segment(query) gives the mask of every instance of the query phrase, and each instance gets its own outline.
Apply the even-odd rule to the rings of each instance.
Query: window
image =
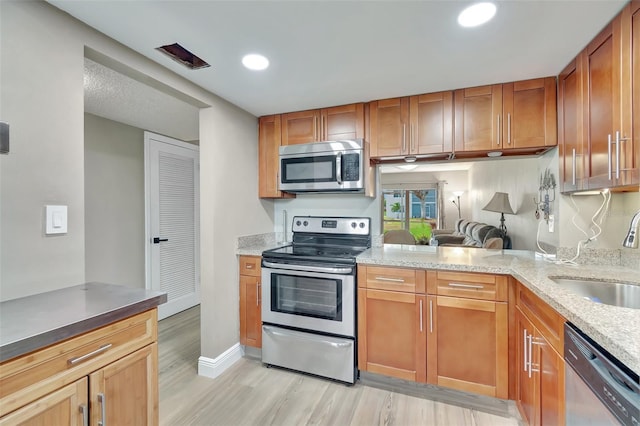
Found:
[[[431,236],[431,230],[437,227],[438,219],[438,202],[437,189],[433,188],[427,189],[414,189],[410,190],[400,189],[383,189],[382,196],[383,204],[382,208],[383,226],[383,233],[390,230],[405,229],[411,232],[419,243],[427,244]]]

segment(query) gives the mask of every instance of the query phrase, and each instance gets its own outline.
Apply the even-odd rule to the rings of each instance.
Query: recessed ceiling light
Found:
[[[265,69],[270,65],[268,60],[265,56],[258,54],[249,54],[242,57],[242,62],[245,67],[251,70],[263,70]]]
[[[458,16],[458,24],[464,27],[473,27],[481,25],[492,19],[496,12],[496,4],[489,2],[483,2],[479,3],[476,3],[464,9]]]

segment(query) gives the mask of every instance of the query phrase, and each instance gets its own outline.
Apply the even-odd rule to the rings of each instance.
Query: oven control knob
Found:
[[[308,221],[304,221],[303,224],[305,227],[308,226]]]
[[[296,225],[299,226],[301,225],[301,221],[297,220],[299,221],[296,221]]]
[[[355,229],[357,227],[357,223],[356,222],[352,222],[351,225],[351,227]]]
[[[363,222],[362,221],[359,225],[360,228],[364,228],[365,227],[365,223]]]

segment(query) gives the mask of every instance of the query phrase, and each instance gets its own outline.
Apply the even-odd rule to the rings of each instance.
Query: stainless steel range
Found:
[[[356,352],[356,256],[371,246],[370,218],[351,218],[296,216],[293,220],[293,244],[263,252],[262,269],[262,361],[267,364],[293,369],[354,384],[357,377]]]

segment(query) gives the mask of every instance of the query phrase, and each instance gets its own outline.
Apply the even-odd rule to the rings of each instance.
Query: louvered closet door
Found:
[[[198,147],[177,140],[145,132],[145,144],[147,159],[147,247],[148,261],[147,288],[168,292],[168,303],[159,306],[159,319],[167,317],[199,304],[199,201],[199,156]]]

